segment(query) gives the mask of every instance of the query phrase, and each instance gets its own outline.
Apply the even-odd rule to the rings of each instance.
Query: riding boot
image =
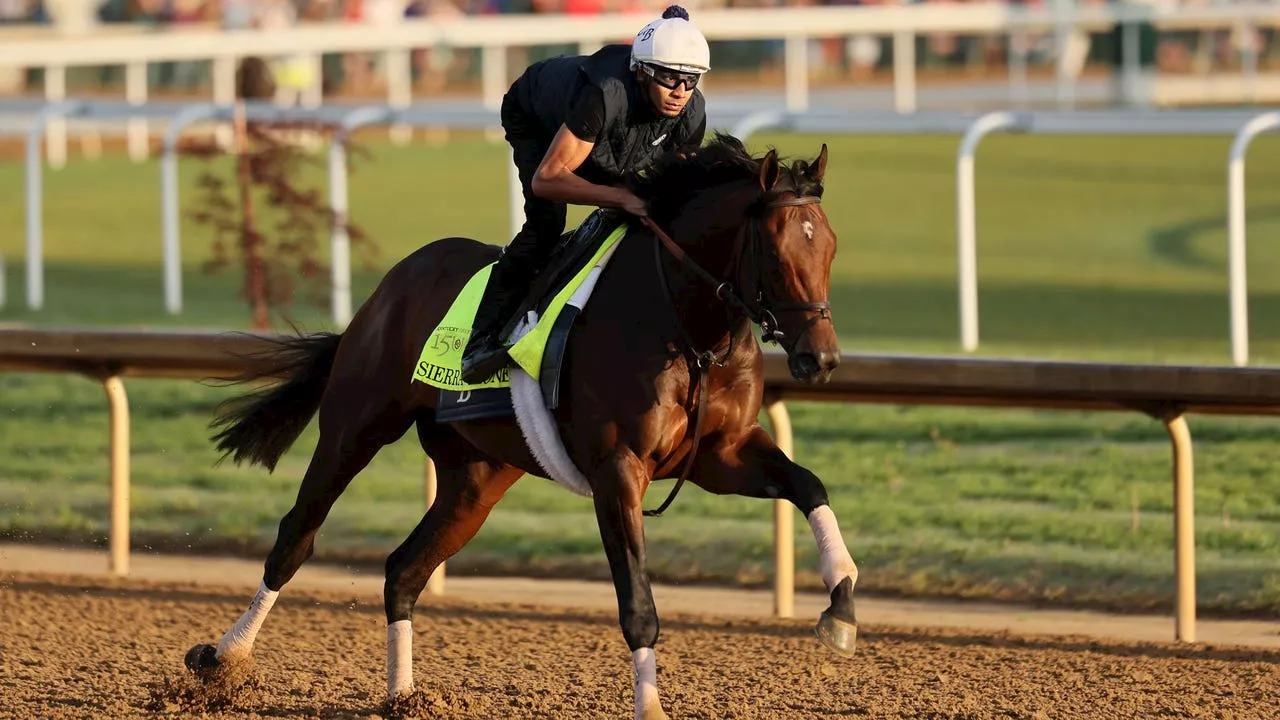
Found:
[[[523,299],[523,291],[519,284],[510,282],[509,273],[502,272],[504,264],[500,261],[492,270],[480,303],[467,346],[462,357],[461,376],[463,381],[469,383],[482,382],[503,368],[509,361],[506,348],[500,335]]]

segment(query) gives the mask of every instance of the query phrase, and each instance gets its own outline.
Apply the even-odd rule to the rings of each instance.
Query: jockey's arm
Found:
[[[556,202],[605,207],[622,207],[632,195],[623,188],[593,184],[573,173],[587,159],[595,143],[578,138],[566,125],[562,125],[532,179],[532,190],[537,196]]]
[[[639,215],[647,214],[644,203],[626,188],[594,184],[574,173],[589,156],[604,125],[606,111],[604,97],[599,87],[589,85],[576,99],[535,173],[531,183],[534,194],[552,201],[600,207],[621,208],[628,212]]]

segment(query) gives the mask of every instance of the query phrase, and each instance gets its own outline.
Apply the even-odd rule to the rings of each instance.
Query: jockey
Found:
[[[523,189],[525,222],[492,269],[463,359],[461,378],[468,383],[483,382],[509,362],[501,331],[519,308],[535,277],[543,268],[565,229],[567,203],[618,209],[641,217],[647,213],[644,202],[620,184],[625,174],[642,170],[667,151],[692,151],[701,145],[706,127],[704,99],[697,87],[701,75],[710,69],[709,46],[684,9],[674,5],[638,32],[632,44],[609,45],[589,56],[558,57],[532,64],[512,85],[502,101],[501,118]]]

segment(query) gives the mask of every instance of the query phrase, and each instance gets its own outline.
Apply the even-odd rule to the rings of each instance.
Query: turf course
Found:
[[[797,456],[825,479],[869,591],[1048,600],[1133,607],[1169,607],[1172,563],[1168,445],[1159,425],[1139,415],[796,404]],[[978,152],[978,195],[982,354],[1171,362],[1229,362],[1225,237],[1225,160],[1230,139],[991,137]],[[752,147],[778,146],[787,155],[813,156],[822,140],[832,146],[825,210],[842,241],[831,281],[835,320],[846,350],[956,352],[954,138],[759,136]],[[237,274],[202,275],[210,241],[188,221],[184,226],[186,313],[173,319],[162,312],[157,166],[110,156],[46,174],[46,309],[30,314],[22,303],[22,173],[18,162],[0,164],[0,250],[6,256],[9,294],[0,322],[243,328],[249,312],[236,297]],[[292,498],[315,436],[312,428],[273,475],[215,463],[203,428],[225,391],[192,383],[136,381],[129,385],[134,415],[134,541],[168,548],[266,548]],[[2,375],[0,381],[0,532],[19,537],[101,538],[106,527],[105,402],[93,382],[73,377]],[[1197,446],[1197,533],[1201,607],[1226,611],[1280,610],[1280,483],[1274,471],[1280,424],[1272,420],[1191,418]],[[456,233],[506,242],[504,146],[460,136],[440,147],[369,144],[375,155],[351,179],[352,214],[382,248],[373,270],[356,277],[357,302],[376,283],[379,271],[425,241]],[[607,575],[589,504],[539,479],[519,483],[471,545],[451,563],[451,572],[500,571]],[[765,502],[716,497],[688,488],[665,517],[647,523],[654,574],[684,580],[765,582],[771,569],[770,510]],[[319,558],[378,561],[411,529],[421,512],[420,455],[408,437],[376,459],[335,507],[317,545]],[[1248,177],[1250,301],[1254,363],[1280,360],[1280,141],[1263,137],[1250,151]],[[797,546],[803,582],[817,586],[811,539],[801,521]],[[309,329],[327,328],[326,311],[299,300],[289,312]],[[183,163],[184,199],[191,198],[197,162]]]

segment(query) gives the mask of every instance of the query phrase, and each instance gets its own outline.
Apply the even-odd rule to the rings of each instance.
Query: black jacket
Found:
[[[679,117],[667,118],[653,108],[629,67],[630,45],[609,45],[589,56],[562,56],[534,63],[513,83],[504,102],[504,127],[512,138],[543,142],[548,146],[581,93],[590,85],[598,86],[606,104],[604,122],[591,153],[575,173],[595,183],[616,183],[623,174],[644,169],[658,157],[671,150],[700,145],[705,128],[705,104],[701,91],[696,89]]]

